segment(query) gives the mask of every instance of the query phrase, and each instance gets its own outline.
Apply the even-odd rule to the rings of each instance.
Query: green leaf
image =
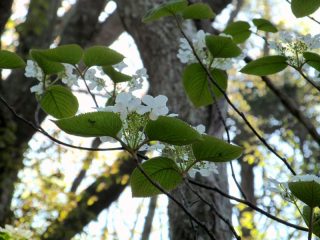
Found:
[[[274,56],[267,56],[256,60],[249,63],[243,68],[240,71],[240,72],[253,75],[263,76],[273,74],[281,71],[287,67],[287,63],[286,60],[287,60],[284,56],[276,55]]]
[[[148,160],[140,165],[149,177],[154,181],[158,183],[162,188],[168,191],[175,189],[182,181],[182,175],[178,167],[175,162],[171,159],[163,157],[157,157]],[[161,193],[161,191],[152,184],[137,167],[133,172],[131,176],[130,181],[132,192],[132,197],[149,197]]]
[[[314,210],[313,225],[312,231],[316,236],[320,237],[320,213],[319,208],[315,208]],[[302,214],[304,220],[307,226],[309,227],[309,223],[311,211],[311,208],[309,206],[305,205],[303,208]]]
[[[196,142],[192,144],[192,147],[195,158],[199,161],[223,162],[230,161],[234,159],[236,159],[241,156],[243,150],[241,147],[234,145],[228,143],[220,139],[211,136],[205,135],[203,135],[203,140],[199,141]]]
[[[107,47],[103,46],[92,46],[94,47],[87,48],[84,53],[83,60],[87,67],[96,66],[101,66],[112,65],[116,64],[120,62],[124,59],[123,55]]]
[[[10,235],[8,233],[4,232],[0,232],[0,240],[11,240],[12,239]]]
[[[222,94],[217,87],[212,84],[208,79],[207,74],[203,69],[199,63],[195,63],[190,65],[189,65],[184,69],[183,74],[183,82],[184,88],[189,98],[193,104],[197,107],[205,106],[209,105],[213,103],[213,99],[211,91],[213,92],[216,98],[222,97]],[[217,69],[212,69],[211,72],[212,75],[217,84],[224,90],[226,90],[227,84],[227,76],[225,72],[221,70]]]
[[[184,69],[182,77],[183,79],[183,85],[186,92],[189,98],[194,105],[194,106],[198,107],[205,106],[212,104],[213,100],[209,89],[209,81],[208,81],[206,72],[203,69],[200,64],[196,63],[189,65]]]
[[[142,21],[145,23],[151,22],[155,20],[157,20],[163,17],[169,16],[173,16],[173,15],[178,13],[182,11],[188,6],[188,2],[185,0],[172,0],[165,3],[159,5],[147,12],[147,14],[143,17]]]
[[[303,55],[305,59],[307,64],[314,68],[318,71],[320,71],[320,55],[317,54],[312,52],[304,52]]]
[[[36,61],[40,68],[43,70],[44,74],[48,75],[49,74],[55,74],[61,72],[63,72],[65,69],[63,65],[61,63],[50,61],[45,57],[43,53],[46,50],[38,50],[34,49],[30,51],[30,54],[33,60]]]
[[[291,8],[294,15],[298,18],[300,18],[311,14],[315,12],[320,6],[320,0],[292,0],[291,3]]]
[[[235,44],[231,38],[227,37],[209,35],[211,36],[206,36],[206,45],[214,58],[230,58],[239,56],[241,53],[241,49]]]
[[[118,133],[121,129],[122,125],[120,117],[116,113],[110,112],[92,112],[88,113],[82,114],[69,118],[62,119],[54,122],[59,128],[68,133],[73,135],[85,137],[94,137],[105,136],[116,137]]]
[[[215,15],[214,13],[208,4],[202,3],[196,3],[189,6],[182,11],[182,17],[185,19],[211,19],[215,17]]]
[[[185,145],[190,144],[201,139],[201,135],[194,129],[185,122],[179,119],[171,117],[160,116],[157,120],[153,121],[149,121],[146,127],[145,132],[149,139],[150,140],[156,140],[175,145]]]
[[[251,34],[250,27],[249,23],[248,23],[244,21],[239,21],[229,24],[223,32],[224,33],[232,36],[235,43],[241,43],[245,41],[249,38]]]
[[[48,87],[43,95],[42,95],[40,100],[40,104],[42,108],[47,114],[51,115],[57,119],[70,117],[74,116],[77,111],[79,106],[77,98],[76,98],[68,88],[62,86],[56,85]]]
[[[114,83],[126,82],[131,80],[132,78],[131,76],[124,74],[115,70],[113,67],[109,66],[104,66],[103,69],[104,73],[107,74]]]
[[[67,45],[62,45],[52,49],[45,50],[42,52],[43,56],[49,60],[54,62],[67,63],[74,65],[78,63],[81,59],[83,54],[83,50],[79,45],[75,44],[71,44]]]
[[[269,21],[265,19],[259,18],[261,19],[254,19],[252,20],[254,25],[258,28],[257,29],[262,31],[275,33],[276,32],[278,31],[276,27]]]
[[[211,74],[215,81],[223,91],[226,91],[228,82],[228,76],[226,72],[220,69],[211,69]],[[224,95],[223,94],[216,86],[212,84],[212,89],[216,99],[217,99]]]
[[[25,63],[22,58],[15,53],[7,51],[8,50],[0,50],[0,69],[10,69],[21,68],[25,67]]]
[[[320,184],[314,181],[298,181],[296,182],[289,182],[288,184],[289,188],[293,195],[306,204],[312,208],[319,206],[320,206]]]

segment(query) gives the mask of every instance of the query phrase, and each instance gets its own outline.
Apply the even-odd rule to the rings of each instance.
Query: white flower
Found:
[[[223,70],[228,70],[232,68],[234,63],[234,60],[231,58],[215,58],[212,63],[211,67],[213,68],[217,68]]]
[[[295,36],[294,32],[280,31],[279,33],[279,37],[281,41],[289,43],[292,42],[295,37]]]
[[[150,145],[146,144],[145,144],[142,146],[141,147],[139,150],[140,151],[160,151],[164,149],[165,147],[165,145],[158,142],[158,143]]]
[[[125,120],[126,119],[128,114],[136,111],[141,105],[141,100],[132,95],[129,91],[129,93],[125,92],[123,92],[118,94],[115,101],[115,105],[113,107],[113,112],[121,113],[120,114],[120,116],[122,120]]]
[[[141,106],[137,109],[137,113],[142,115],[148,112],[151,112],[149,113],[149,117],[151,120],[155,120],[160,116],[162,116],[168,114],[169,110],[166,105],[168,99],[166,96],[162,95],[160,95],[154,98],[153,97],[149,95],[145,95],[142,99],[142,102],[147,106]]]
[[[140,68],[142,69],[138,69],[134,75],[132,77],[135,79],[141,79],[143,80],[144,78],[148,79],[148,77],[149,77],[147,73],[147,69],[145,68]]]
[[[26,229],[26,226],[24,225],[22,225],[18,227],[14,227],[6,224],[5,227],[5,228],[0,227],[0,232],[3,232],[8,234],[12,239],[17,240],[22,240],[31,239],[33,234],[30,230]]]
[[[305,61],[303,54],[304,52],[319,48],[320,48],[320,34],[313,36],[309,34],[305,35],[302,35],[298,33],[281,31],[283,32],[279,32],[279,39],[277,42],[271,41],[269,43],[270,48],[274,49],[283,56],[286,56],[288,64],[300,68]]]
[[[169,117],[178,117],[179,115],[175,113],[171,113],[171,114],[166,115]]]
[[[185,38],[181,38],[180,41],[180,48],[179,48],[177,56],[182,63],[192,63],[197,62],[197,60],[193,53],[193,51],[187,40]],[[201,31],[198,31],[194,39],[192,39],[192,44],[197,54],[201,59],[201,60],[205,61],[207,57],[207,54],[205,42],[205,36],[207,35],[203,30],[199,30]]]
[[[74,85],[79,86],[78,83],[78,76],[72,72],[75,70],[73,66],[69,64],[64,64],[63,62],[63,64],[65,68],[65,72],[62,77],[62,82],[66,84],[70,87]]]
[[[117,143],[118,141],[115,139],[111,137],[106,136],[102,136],[101,138],[100,136],[100,140],[103,144],[103,142],[113,143]]]
[[[207,161],[203,163],[202,162],[200,167],[197,163],[192,169],[190,169],[188,173],[190,177],[195,178],[196,173],[198,172],[202,175],[200,176],[206,177],[211,176],[209,175],[213,173],[217,174],[219,173],[216,164],[212,162],[207,162]]]
[[[96,77],[96,70],[94,69],[89,69],[85,74],[85,79],[90,82],[88,85],[89,89],[92,90],[96,88],[97,88],[97,91],[101,91],[102,89],[106,87],[106,83],[105,83],[104,79],[103,79]]]
[[[125,68],[129,66],[128,65],[122,61],[123,62],[121,62],[117,64],[116,64],[112,66],[120,72]]]
[[[299,175],[293,176],[290,180],[290,182],[308,182],[313,181],[320,184],[320,177],[314,175],[308,174],[304,175]]]
[[[31,60],[27,60],[27,64],[25,70],[25,76],[29,78],[35,78],[42,82],[44,75],[41,69],[36,62]]]
[[[204,125],[202,124],[197,125],[196,127],[192,127],[200,134],[204,134],[206,129]]]
[[[40,83],[31,87],[30,90],[32,93],[35,93],[39,95],[43,94],[44,90],[44,87],[42,82],[40,82]]]

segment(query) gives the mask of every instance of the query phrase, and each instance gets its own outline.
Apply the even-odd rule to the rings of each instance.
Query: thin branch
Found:
[[[221,195],[222,196],[227,198],[244,204],[256,211],[259,212],[267,217],[276,221],[284,225],[303,231],[308,232],[308,228],[302,227],[288,222],[273,215],[262,209],[258,207],[252,203],[246,200],[240,199],[236,197],[230,195],[222,191],[216,187],[212,187],[201,183],[199,183],[190,179],[187,180],[192,184],[203,188],[209,190],[213,191]]]
[[[215,88],[216,86],[220,93],[221,92],[228,103],[234,110],[244,121],[246,124],[256,136],[266,147],[269,150],[283,162],[293,175],[297,175],[293,169],[287,161],[287,159],[283,157],[271,146],[268,143],[257,131],[253,126],[248,120],[244,114],[244,113],[239,110],[232,102],[224,90],[217,84],[209,70],[206,67],[202,62],[200,58],[196,52],[192,43],[183,30],[179,21],[179,20],[175,14],[175,16],[176,22],[179,29],[184,38],[186,39],[192,50],[194,55],[201,66],[206,73],[209,78],[210,82],[214,84]]]
[[[315,88],[320,92],[320,86],[318,85],[311,79],[307,76],[306,76],[302,70],[302,69],[297,68],[292,66],[293,68],[297,70],[304,79]]]
[[[85,85],[88,92],[92,98],[95,104],[96,108],[99,108],[99,105],[98,104],[95,96],[91,91],[89,87],[85,78],[85,76],[81,71],[75,64],[74,67],[78,73],[80,77],[81,77],[84,82]],[[89,69],[85,69],[85,71],[83,72],[85,72]]]
[[[245,200],[247,200],[247,198],[241,186],[237,180],[235,174],[233,166],[232,161],[230,161],[231,173],[233,179],[238,189]]]
[[[319,21],[316,19],[310,16],[307,16],[308,18],[320,25],[320,21]],[[290,5],[291,3],[291,1],[287,0],[285,1],[288,2]]]
[[[312,240],[313,226],[314,209],[315,208],[311,208],[310,216],[309,221],[309,227],[308,236],[308,240]]]
[[[141,166],[138,156],[134,153],[132,153],[133,157],[136,162],[137,167],[142,174],[146,177],[148,181],[160,191],[164,194],[171,200],[177,204],[187,215],[189,217],[196,223],[201,227],[203,228],[210,238],[211,239],[215,240],[216,239],[214,235],[210,231],[207,227],[206,225],[201,222],[195,217],[194,218],[193,214],[188,211],[184,205],[175,198],[158,183],[152,179],[150,177]]]
[[[63,142],[57,139],[52,136],[41,127],[37,127],[35,124],[21,116],[17,113],[16,112],[0,94],[0,100],[10,111],[14,116],[25,123],[36,131],[42,134],[51,140],[56,143],[67,147],[81,150],[92,151],[109,151],[124,150],[124,148],[123,147],[107,148],[94,148],[77,146]]]
[[[186,184],[189,189],[203,202],[210,207],[211,210],[226,224],[229,228],[231,232],[232,232],[236,239],[241,240],[241,238],[237,233],[233,226],[230,222],[230,220],[226,218],[221,214],[218,211],[214,205],[209,202],[203,197],[202,196],[198,191],[192,188],[188,182],[189,181],[185,181]]]
[[[299,109],[296,104],[291,98],[276,87],[271,80],[271,79],[265,76],[262,76],[261,79],[267,86],[279,99],[284,106],[297,120],[299,122],[305,127],[308,132],[316,142],[320,145],[320,136],[313,124]],[[248,63],[252,61],[252,58],[248,57],[243,58],[245,62]]]
[[[229,143],[231,143],[231,140],[228,125],[227,127],[226,121],[223,116],[222,113],[222,112],[217,101],[217,99],[215,96],[214,92],[213,92],[211,87],[209,87],[214,103],[218,113],[218,116],[224,127],[227,137],[228,144]],[[246,200],[246,197],[243,190],[240,185],[235,176],[235,175],[234,171],[233,166],[231,161],[230,163],[232,174],[233,181],[234,181],[239,191]]]

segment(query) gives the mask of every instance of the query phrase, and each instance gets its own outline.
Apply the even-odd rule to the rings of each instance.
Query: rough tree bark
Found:
[[[153,95],[162,94],[167,95],[169,99],[168,104],[172,112],[179,113],[179,117],[194,125],[201,123],[207,125],[209,134],[222,137],[223,128],[215,107],[197,109],[193,109],[183,90],[181,79],[181,75],[183,67],[176,56],[179,45],[180,34],[174,23],[173,19],[168,18],[148,25],[141,23],[141,19],[146,11],[153,7],[155,2],[140,0],[135,1],[123,0],[118,0],[118,12],[127,32],[133,37],[140,51],[141,57],[150,75],[150,91]],[[209,239],[202,229],[198,228],[196,233],[193,229],[187,216],[174,203],[170,202],[169,206],[170,228],[170,239],[175,240],[182,240],[195,239],[195,235],[200,239]],[[231,235],[226,225],[202,203],[199,203],[193,205],[189,210],[201,220],[207,223],[208,227],[215,235],[217,239],[231,239]],[[222,164],[219,167],[219,175],[213,175],[207,178],[197,177],[197,179],[211,185],[217,185],[224,191],[228,192],[228,183],[227,179],[226,166]],[[217,206],[217,208],[225,217],[230,219],[231,213],[231,207],[229,201],[210,193],[199,190],[202,195]],[[182,192],[190,202],[196,199],[189,199],[192,195],[186,186],[182,186],[172,193],[181,201],[183,201],[180,192]],[[220,109],[225,109],[224,101],[219,101]]]

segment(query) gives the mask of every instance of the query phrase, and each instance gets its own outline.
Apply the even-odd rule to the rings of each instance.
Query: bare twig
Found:
[[[51,140],[56,143],[67,147],[81,150],[94,151],[109,151],[124,150],[124,148],[123,147],[107,148],[94,148],[77,146],[63,142],[57,139],[52,136],[41,127],[36,126],[35,124],[21,116],[10,106],[4,98],[0,95],[0,101],[9,109],[12,114],[20,120],[27,124],[28,126],[32,128],[36,131],[42,134]]]
[[[287,95],[276,87],[271,80],[271,79],[265,76],[262,76],[261,79],[267,86],[279,99],[284,106],[297,120],[299,122],[305,127],[308,132],[316,142],[320,145],[320,135],[317,131],[317,130],[311,121],[301,112],[297,106],[297,104]],[[245,62],[248,63],[252,61],[252,58],[248,57],[243,58]]]
[[[229,228],[231,232],[232,232],[236,239],[240,240],[241,238],[237,233],[230,221],[230,220],[226,218],[220,213],[219,212],[214,205],[209,202],[203,197],[202,196],[198,191],[192,188],[188,182],[189,181],[185,181],[186,184],[189,189],[203,202],[210,207],[211,210],[226,224]]]
[[[189,217],[198,225],[203,228],[210,238],[211,239],[215,240],[216,238],[212,232],[208,229],[206,225],[201,222],[195,217],[194,218],[193,214],[188,211],[184,205],[175,198],[158,183],[152,179],[150,177],[141,166],[138,156],[134,153],[131,153],[136,162],[137,167],[141,173],[145,176],[148,181],[160,191],[165,194],[168,198],[177,204],[187,215]]]
[[[303,231],[308,232],[308,228],[302,227],[288,222],[273,215],[262,209],[258,207],[252,203],[246,200],[240,199],[236,197],[230,195],[224,192],[216,187],[213,187],[197,182],[190,179],[187,180],[192,184],[215,192],[221,195],[222,196],[227,198],[244,204],[256,211],[259,212],[267,217],[276,221],[284,225]]]
[[[282,157],[273,147],[269,145],[267,141],[262,137],[248,120],[243,112],[240,111],[232,102],[224,90],[217,83],[214,79],[211,73],[207,68],[202,62],[200,58],[196,52],[192,43],[183,30],[179,20],[177,16],[175,15],[177,26],[183,36],[189,44],[192,50],[194,55],[201,66],[206,73],[209,78],[210,81],[222,94],[228,103],[234,110],[243,120],[246,124],[256,136],[266,147],[269,150],[283,162],[293,175],[297,175],[293,169],[288,162],[286,158]]]
[[[320,24],[320,21],[319,21],[316,19],[310,16],[307,16],[307,17],[318,24]],[[287,0],[285,1],[288,2],[290,5],[291,3],[291,1]]]

